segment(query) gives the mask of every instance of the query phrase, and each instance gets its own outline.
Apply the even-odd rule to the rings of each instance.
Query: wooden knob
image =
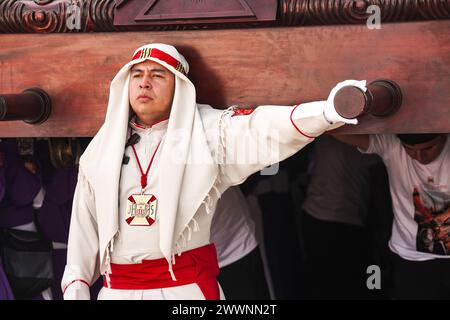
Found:
[[[372,96],[372,101],[369,112],[373,115],[378,117],[382,117],[389,116],[396,112],[400,107],[402,103],[402,93],[400,88],[397,83],[391,80],[383,79],[372,81],[368,87],[368,90]]]
[[[360,88],[352,86],[344,87],[337,92],[334,99],[334,105],[337,112],[342,117],[350,119],[359,117],[366,113],[369,109],[371,96],[362,91]]]
[[[45,122],[48,118],[51,112],[51,100],[48,94],[43,90],[39,88],[30,88],[25,90],[20,94],[6,94],[0,96],[0,121],[12,121],[21,120],[30,124],[39,124]]]
[[[400,87],[393,80],[381,79],[371,82],[367,87],[367,91],[365,92],[354,86],[344,87],[338,91],[334,99],[334,103],[337,113],[343,117],[348,119],[357,118],[369,113],[374,116],[379,117],[383,117],[391,115],[397,111],[401,105],[402,101],[402,95]]]

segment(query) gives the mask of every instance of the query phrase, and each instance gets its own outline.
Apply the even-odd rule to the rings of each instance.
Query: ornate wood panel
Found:
[[[275,26],[320,25],[347,24],[365,24],[371,13],[366,12],[370,5],[377,5],[380,9],[382,23],[423,20],[450,19],[450,0],[251,0],[231,1],[237,6],[241,5],[241,19],[233,19],[216,16],[217,20],[213,20],[213,11],[209,11],[209,23],[201,22],[196,19],[167,22],[140,20],[140,26],[134,20],[143,9],[148,14],[157,9],[157,14],[181,14],[195,11],[177,11],[162,4],[173,3],[182,1],[198,7],[227,1],[207,0],[52,0],[0,0],[0,33],[20,33],[87,32],[91,31],[102,32],[109,32],[121,30],[174,30],[214,28],[244,28],[258,26],[263,22]],[[277,10],[276,20],[272,22],[274,2]],[[75,26],[74,18],[79,16],[79,20]],[[249,16],[251,10],[255,17]],[[73,6],[77,7],[76,14]]]
[[[113,25],[114,12],[116,3],[112,0],[0,0],[0,32],[7,33],[34,33],[73,32],[104,31],[114,31],[118,30]]]
[[[270,104],[294,104],[301,102],[326,99],[331,88],[338,82],[345,79],[362,79],[373,80],[380,77],[392,79],[400,85],[403,91],[403,106],[393,117],[381,120],[368,116],[356,127],[348,127],[353,132],[450,132],[450,21],[442,21],[386,24],[379,31],[356,25],[232,30],[185,31],[175,32],[150,32],[71,34],[53,34],[37,36],[31,34],[1,35],[0,68],[0,94],[19,93],[30,87],[40,87],[49,93],[52,99],[53,111],[48,121],[41,125],[31,125],[20,122],[0,122],[0,136],[93,136],[103,121],[107,102],[109,83],[120,67],[129,60],[135,48],[148,42],[167,42],[176,45],[187,57],[191,64],[191,76],[198,89],[198,101],[220,107],[235,104],[249,105]]]
[[[117,4],[114,22],[115,26],[142,26],[175,25],[179,26],[189,24],[193,25],[206,24],[222,24],[251,23],[256,25],[269,22],[273,22],[276,20],[277,6],[277,0],[192,0],[188,1],[184,0],[123,0]]]
[[[380,9],[382,23],[391,22],[395,22],[421,20],[450,19],[450,0],[279,0],[279,10],[280,24],[285,26],[292,25],[320,25],[343,24],[351,24],[366,23],[367,19],[371,12],[366,10],[372,5],[377,5]]]

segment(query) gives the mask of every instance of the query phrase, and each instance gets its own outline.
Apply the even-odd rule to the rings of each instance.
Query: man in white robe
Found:
[[[341,118],[334,109],[333,100],[338,89],[344,86],[356,86],[366,91],[365,81],[348,80],[337,85],[326,100],[290,106],[261,106],[250,111],[232,107],[222,111],[209,106],[197,104],[195,88],[187,76],[189,66],[185,59],[174,47],[163,44],[149,44],[137,49],[132,58],[119,72],[111,83],[108,107],[105,122],[80,159],[78,183],[75,192],[69,237],[67,263],[61,286],[66,299],[89,299],[89,286],[102,274],[105,284],[98,299],[224,299],[217,281],[218,268],[215,247],[209,243],[211,219],[220,195],[230,186],[242,183],[249,175],[290,156],[324,132],[348,123],[357,124],[356,119]]]

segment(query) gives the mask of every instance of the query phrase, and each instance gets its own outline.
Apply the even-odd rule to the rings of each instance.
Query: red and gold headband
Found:
[[[176,59],[163,51],[156,48],[144,48],[135,53],[137,54],[133,56],[132,60],[149,58],[155,58],[165,62],[169,65],[173,67],[178,71],[185,75],[186,75],[186,71],[181,62]]]

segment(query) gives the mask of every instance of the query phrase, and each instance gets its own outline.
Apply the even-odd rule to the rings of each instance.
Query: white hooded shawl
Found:
[[[159,201],[160,249],[167,261],[172,275],[171,260],[176,242],[213,186],[219,172],[218,166],[213,161],[196,101],[196,93],[194,85],[186,76],[189,67],[185,59],[174,47],[163,44],[150,44],[137,49],[131,61],[122,67],[111,83],[109,99],[105,122],[80,159],[80,170],[92,188],[94,195],[99,238],[100,270],[102,274],[108,273],[109,255],[119,224],[119,183],[130,115],[130,108],[128,90],[131,67],[146,60],[152,60],[162,65],[175,74],[175,91],[166,135],[160,148],[161,155],[160,172],[162,182],[156,191]],[[182,191],[182,187],[190,184],[184,180],[184,175],[196,177],[195,186],[197,190],[195,198],[185,196]],[[203,163],[187,163],[188,157],[201,155]]]

